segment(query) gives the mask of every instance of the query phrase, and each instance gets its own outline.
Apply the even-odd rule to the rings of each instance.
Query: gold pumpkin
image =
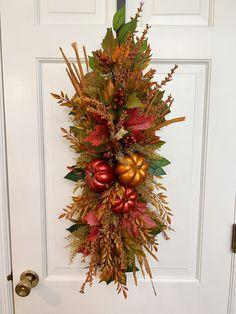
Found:
[[[130,187],[136,187],[138,186],[146,179],[147,175],[148,168],[148,164],[145,160],[144,157],[138,154],[135,153],[129,156],[128,155],[124,156],[121,162],[116,165],[115,171],[117,175],[120,182]]]

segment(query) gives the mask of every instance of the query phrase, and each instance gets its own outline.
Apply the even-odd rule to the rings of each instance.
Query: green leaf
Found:
[[[155,236],[161,233],[162,232],[161,229],[157,228],[155,229],[153,229],[150,233]]]
[[[123,5],[115,14],[113,20],[113,29],[117,32],[120,27],[125,23],[125,5]]]
[[[160,159],[151,161],[156,164],[154,165],[157,167],[164,167],[170,164],[171,162],[165,158],[164,157],[160,157]]]
[[[133,34],[135,32],[137,25],[137,18],[135,18],[129,22],[125,24],[121,27],[119,32],[118,35],[118,39],[120,43],[123,43],[126,39],[129,33]]]
[[[127,99],[126,103],[126,107],[130,109],[135,108],[139,108],[143,107],[143,104],[142,103],[137,96],[137,93],[135,92],[131,94]]]
[[[112,28],[108,28],[107,31],[106,35],[102,43],[102,47],[106,53],[107,53],[109,57],[111,57],[113,52],[117,46],[118,44],[118,42],[116,38],[115,39],[113,33]]]
[[[77,169],[70,171],[64,178],[75,182],[84,180],[85,176],[84,170],[80,169]]]
[[[145,39],[143,42],[141,47],[140,50],[141,53],[145,51],[146,51],[148,44],[148,39]]]
[[[65,229],[71,233],[75,232],[76,231],[80,228],[84,226],[86,226],[86,224],[75,224],[73,225],[67,229]]]
[[[90,56],[89,57],[89,65],[92,70],[95,68],[95,62],[94,57]]]
[[[98,61],[97,55],[97,51],[93,51],[92,54],[92,56],[89,56],[89,65],[92,70],[99,70],[100,68],[99,59]]]
[[[164,168],[156,168],[150,167],[149,170],[150,174],[155,176],[159,176],[166,175],[166,172],[162,169]]]
[[[168,166],[170,163],[170,161],[169,160],[165,158],[160,156],[161,157],[156,160],[151,160],[150,163],[151,167],[160,168]]]
[[[111,278],[107,280],[106,283],[108,285],[115,280],[112,278]]]
[[[69,113],[69,115],[73,115],[74,117],[75,113],[73,112],[73,108]]]
[[[166,142],[164,141],[160,141],[155,144],[155,148],[158,149],[163,146]]]
[[[107,280],[100,280],[99,283],[106,282],[107,286],[108,285],[115,280],[113,279],[115,278],[110,277],[112,278],[110,278]]]
[[[133,272],[133,266],[132,265],[128,265],[128,266],[125,271],[125,272],[129,273],[127,272]],[[135,266],[135,271],[140,271],[140,269],[136,267]]]
[[[161,168],[170,164],[170,160],[169,162],[166,158],[162,157],[159,157],[161,158],[157,160],[151,160],[149,163],[149,171],[151,175],[158,176],[166,175],[166,172]]]

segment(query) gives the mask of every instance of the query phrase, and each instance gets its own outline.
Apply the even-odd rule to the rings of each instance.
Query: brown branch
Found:
[[[144,247],[151,256],[158,262],[159,262],[156,256],[155,257],[155,253],[154,255],[153,253],[145,244]]]
[[[136,271],[135,258],[133,261],[133,275],[135,284],[137,287],[137,278]]]
[[[144,265],[147,272],[150,278],[152,286],[155,296],[157,295],[156,290],[154,286],[153,282],[152,278],[153,279],[151,270],[148,262],[146,256],[143,257],[144,263]]]
[[[185,119],[185,117],[178,117],[180,118],[176,118],[169,120],[168,120],[160,124],[156,127],[155,126],[154,130],[158,130],[165,126],[175,123],[184,121]]]
[[[77,94],[81,96],[82,94],[79,84],[79,82],[76,76],[76,75],[73,70],[69,61],[68,60],[61,47],[59,47],[60,50],[62,54],[64,60],[68,68],[69,69],[66,69],[68,75],[77,93]]]
[[[78,65],[80,73],[81,81],[83,84],[84,80],[84,74],[80,59],[79,53],[78,51],[78,47],[76,42],[75,42],[71,44],[72,48],[74,49]]]
[[[86,50],[86,48],[87,47],[83,46],[83,51],[86,65],[87,73],[89,72],[89,65],[88,58]]]
[[[156,87],[157,88],[159,89],[164,86],[169,82],[172,80],[173,75],[178,67],[178,65],[175,65],[171,70],[171,72],[167,74],[167,75],[164,79],[164,81],[163,79],[159,85],[157,82]]]
[[[72,65],[76,73],[77,77],[81,83],[81,79],[78,69],[74,63],[72,63]]]
[[[79,84],[74,74],[73,76],[67,68],[66,71],[71,81],[71,82],[75,89],[78,95],[82,96],[82,92],[79,86]]]
[[[170,95],[167,100],[164,102],[163,107],[165,107],[169,102],[169,105],[164,112],[161,113],[161,117],[163,117],[167,114],[168,114],[172,105],[174,101],[174,100]]]

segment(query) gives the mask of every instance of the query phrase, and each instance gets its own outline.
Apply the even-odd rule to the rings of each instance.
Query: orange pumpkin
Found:
[[[144,157],[138,154],[135,153],[130,156],[127,155],[123,157],[123,158],[121,162],[116,165],[115,171],[118,177],[119,181],[127,186],[132,187],[136,187],[138,186],[146,179],[147,175],[148,168],[148,164],[145,160]]]

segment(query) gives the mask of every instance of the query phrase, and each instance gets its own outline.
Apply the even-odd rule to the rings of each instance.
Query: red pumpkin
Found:
[[[111,185],[115,178],[113,169],[108,163],[108,162],[103,159],[97,159],[92,161],[87,165],[86,172],[86,183],[90,189],[95,191],[97,192],[101,192],[105,190]]]
[[[121,198],[117,197],[114,202],[114,204],[112,208],[112,211],[116,213],[127,213],[135,208],[138,195],[138,194],[134,189],[127,187],[126,186],[125,191],[123,198]]]

